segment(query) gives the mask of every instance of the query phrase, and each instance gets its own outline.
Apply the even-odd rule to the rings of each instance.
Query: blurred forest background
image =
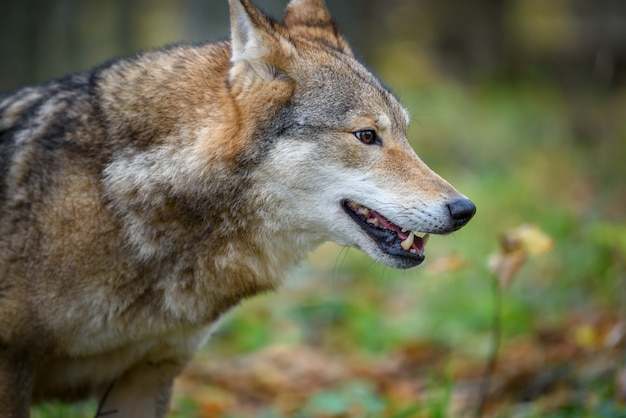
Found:
[[[280,292],[251,299],[227,316],[219,330],[178,381],[171,413],[175,417],[446,417],[469,416],[518,417],[626,417],[626,3],[622,0],[340,0],[328,0],[328,6],[357,53],[401,99],[413,115],[410,137],[415,150],[435,170],[475,201],[479,211],[469,226],[449,237],[431,237],[425,265],[417,269],[399,273],[372,263],[364,254],[328,243],[313,254]],[[152,1],[142,0],[3,0],[0,4],[0,91],[84,70],[110,59],[175,42],[229,37],[227,0]],[[95,402],[74,406],[54,404],[33,408],[34,417],[92,417]],[[258,6],[281,18],[286,0],[256,0]]]

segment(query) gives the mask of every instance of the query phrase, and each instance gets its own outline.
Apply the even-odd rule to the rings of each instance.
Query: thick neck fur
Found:
[[[112,141],[112,159],[104,171],[106,192],[117,215],[121,220],[125,238],[132,252],[149,266],[159,266],[164,281],[169,280],[172,288],[191,286],[197,300],[208,297],[208,302],[231,304],[246,296],[273,288],[280,283],[284,274],[318,243],[293,231],[282,221],[279,207],[253,174],[264,158],[263,143],[254,143],[259,121],[271,114],[274,108],[266,102],[256,107],[238,93],[227,81],[230,55],[228,43],[199,46],[181,46],[162,54],[158,52],[147,54],[130,61],[122,61],[102,70],[100,78],[108,81],[98,90],[106,128]]]

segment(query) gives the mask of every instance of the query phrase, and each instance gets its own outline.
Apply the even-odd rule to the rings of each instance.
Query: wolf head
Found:
[[[327,240],[361,249],[374,259],[391,267],[404,268],[416,266],[424,260],[424,246],[430,234],[448,234],[464,226],[475,213],[475,206],[423,163],[414,152],[407,141],[408,114],[395,97],[357,60],[336,26],[322,0],[291,0],[282,23],[263,15],[249,0],[230,0],[232,33],[231,67],[228,76],[230,90],[242,115],[244,136],[256,144],[248,157],[259,161],[252,178],[259,186],[257,199],[260,207],[272,212],[276,231],[284,230],[297,237],[296,241],[317,243]]]

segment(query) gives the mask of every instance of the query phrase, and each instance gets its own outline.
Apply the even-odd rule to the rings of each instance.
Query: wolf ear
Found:
[[[352,50],[339,32],[335,22],[325,4],[324,0],[291,0],[287,6],[284,23],[291,35],[304,37],[315,41],[324,43],[333,48],[349,55],[353,55]]]
[[[253,75],[260,76],[266,79],[274,79],[278,75],[282,75],[284,71],[281,64],[286,60],[282,58],[289,56],[291,45],[279,32],[280,28],[276,25],[248,0],[229,0],[230,7],[232,62],[230,77],[232,78],[240,74],[240,70],[251,71]]]

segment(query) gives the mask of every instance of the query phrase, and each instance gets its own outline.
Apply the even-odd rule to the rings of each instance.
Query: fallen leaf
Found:
[[[467,268],[470,264],[469,262],[458,255],[454,253],[439,257],[432,261],[427,264],[427,272],[434,274],[440,274],[450,272],[457,272]]]
[[[536,226],[534,225],[523,224],[504,233],[501,240],[501,251],[490,256],[487,263],[489,269],[494,272],[502,289],[508,288],[511,284],[514,278],[526,261],[528,257],[543,254],[549,251],[553,246],[553,240]]]

